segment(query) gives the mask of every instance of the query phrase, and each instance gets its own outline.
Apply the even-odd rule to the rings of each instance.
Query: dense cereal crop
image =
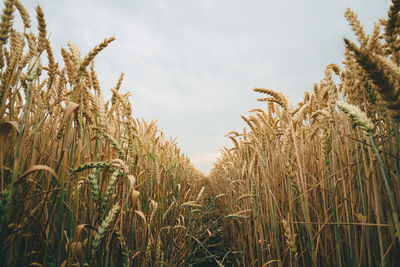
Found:
[[[34,23],[19,0],[4,0],[0,29],[0,266],[381,266],[394,266],[400,262],[400,141],[399,130],[400,108],[400,1],[393,0],[387,17],[376,22],[373,32],[367,36],[353,11],[347,8],[345,16],[357,39],[357,43],[344,39],[345,49],[343,67],[333,64],[326,66],[324,79],[315,85],[311,92],[305,92],[303,101],[294,107],[283,92],[262,88],[253,88],[266,107],[251,110],[249,115],[242,117],[246,126],[242,132],[232,131],[226,135],[234,142],[232,148],[225,148],[208,177],[198,172],[172,139],[167,140],[154,121],[148,122],[133,117],[128,92],[122,92],[123,72],[113,89],[109,100],[104,99],[95,69],[94,58],[109,45],[114,45],[114,37],[106,38],[84,56],[71,41],[61,51],[63,62],[56,62],[46,27],[45,15],[38,5]],[[13,21],[19,15],[24,25],[23,31],[14,30]]]

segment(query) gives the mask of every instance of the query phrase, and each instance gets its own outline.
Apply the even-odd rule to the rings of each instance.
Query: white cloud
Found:
[[[199,154],[191,158],[191,162],[201,171],[206,174],[208,174],[209,170],[212,168],[213,164],[216,160],[218,158],[221,156],[221,153],[219,152],[215,153],[209,153]]]

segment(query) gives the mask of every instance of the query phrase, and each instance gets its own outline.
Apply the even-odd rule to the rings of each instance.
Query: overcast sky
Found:
[[[373,24],[380,17],[386,17],[391,2],[387,0],[295,0],[289,1],[263,0],[121,0],[117,1],[101,0],[36,0],[22,1],[29,11],[36,28],[34,8],[38,3],[43,8],[50,38],[55,54],[59,55],[61,47],[65,47],[69,39],[76,44],[84,55],[106,37],[114,36],[118,39],[96,57],[95,69],[98,73],[103,91],[110,98],[109,89],[114,86],[121,72],[125,72],[125,78],[120,92],[131,92],[134,116],[148,120],[158,119],[159,128],[168,136],[177,137],[177,142],[182,151],[189,156],[196,167],[205,173],[209,171],[222,148],[231,145],[225,134],[231,130],[241,131],[246,124],[239,116],[248,114],[249,109],[265,105],[256,101],[257,94],[250,90],[254,87],[265,87],[282,91],[287,94],[294,105],[301,100],[304,92],[312,89],[313,84],[322,78],[325,66],[331,63],[340,64],[343,58],[343,37],[354,37],[343,15],[345,8],[349,7],[355,11],[368,33],[372,32]]]

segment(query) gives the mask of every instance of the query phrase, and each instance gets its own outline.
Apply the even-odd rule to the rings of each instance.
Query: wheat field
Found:
[[[129,94],[120,90],[124,76],[123,72],[111,91],[112,99],[105,99],[95,69],[94,58],[116,38],[106,38],[83,57],[77,46],[70,42],[61,50],[62,62],[56,62],[46,27],[45,16],[41,8],[37,7],[34,22],[19,0],[4,0],[0,28],[0,266],[302,266],[398,266],[400,259],[400,132],[400,1],[393,0],[387,16],[376,22],[372,33],[366,34],[355,13],[347,8],[344,14],[357,39],[356,43],[344,38],[343,68],[333,62],[326,67],[323,79],[309,92],[305,92],[303,101],[294,107],[283,92],[264,88],[253,88],[266,108],[251,109],[249,115],[243,116],[243,131],[230,131],[226,136],[232,140],[232,147],[226,147],[207,177],[195,168],[173,139],[167,139],[155,121],[148,122],[133,117]],[[23,31],[16,31],[13,22],[18,15],[24,24]]]

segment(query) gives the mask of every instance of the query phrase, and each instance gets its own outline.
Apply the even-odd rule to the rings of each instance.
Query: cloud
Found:
[[[215,152],[217,153],[209,153],[199,154],[191,158],[191,162],[200,170],[204,173],[208,175],[208,171],[212,168],[213,164],[216,160],[218,158],[222,155],[221,154],[220,152]]]

